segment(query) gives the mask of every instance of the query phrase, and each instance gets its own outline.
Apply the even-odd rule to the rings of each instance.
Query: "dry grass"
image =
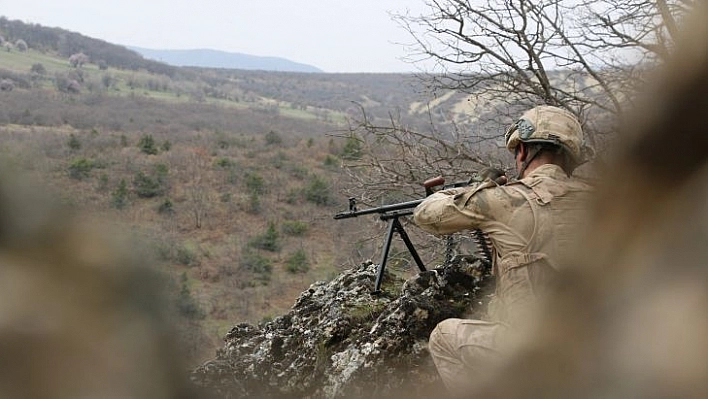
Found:
[[[207,316],[200,322],[209,338],[193,353],[197,359],[212,356],[228,327],[238,322],[254,322],[283,313],[302,290],[317,279],[333,275],[346,259],[337,254],[352,252],[346,249],[356,241],[333,222],[332,215],[341,208],[335,205],[323,206],[306,201],[301,193],[315,176],[329,183],[328,191],[335,204],[342,181],[338,169],[324,166],[324,159],[339,147],[331,145],[329,137],[317,135],[309,137],[279,133],[283,143],[268,144],[263,135],[228,132],[181,129],[152,135],[159,151],[155,156],[142,153],[136,144],[146,133],[139,131],[8,125],[0,129],[1,142],[0,155],[14,164],[17,170],[32,171],[68,204],[88,215],[98,215],[118,225],[126,226],[136,235],[151,241],[162,264],[158,268],[168,271],[176,283],[185,272],[192,295]],[[270,222],[278,226],[281,248],[279,252],[255,251],[272,263],[270,282],[265,285],[253,282],[255,275],[241,266],[249,240],[265,231]],[[132,182],[140,171],[153,177],[160,166],[168,171],[164,179],[164,193],[151,198],[142,198],[136,195]],[[300,248],[305,249],[310,266],[308,273],[294,275],[286,271],[284,264],[288,256]],[[81,180],[70,177],[68,167],[78,159],[87,159],[94,165]],[[122,179],[126,182],[128,190],[127,205],[122,209],[114,209],[111,201]],[[309,227],[303,236],[290,236],[279,230],[285,221],[296,221]],[[254,197],[247,176],[259,176],[262,180],[262,191]],[[161,213],[157,210],[166,198],[171,201],[174,214]],[[72,136],[80,143],[80,148],[71,149],[68,143]],[[201,226],[197,227],[195,211],[201,212]],[[165,141],[171,142],[169,150],[160,148]]]

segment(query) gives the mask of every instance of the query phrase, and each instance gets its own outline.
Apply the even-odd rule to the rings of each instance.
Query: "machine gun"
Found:
[[[413,214],[413,209],[425,200],[423,199],[415,200],[366,209],[358,210],[355,198],[349,198],[349,211],[335,214],[334,219],[343,219],[378,213],[381,221],[388,221],[388,228],[381,259],[378,267],[374,293],[379,293],[389,253],[394,232],[398,233],[422,273],[426,269],[414,246],[399,219],[401,217]],[[470,181],[462,182],[458,182],[450,185],[444,186],[445,179],[441,176],[427,180],[423,183],[427,196],[434,192],[434,187],[443,186],[444,189],[469,185]]]
[[[334,219],[344,219],[378,213],[381,221],[388,221],[388,228],[381,258],[377,271],[374,293],[379,293],[389,253],[394,232],[398,233],[422,273],[427,270],[399,219],[401,217],[413,214],[413,209],[423,202],[426,198],[360,210],[357,209],[356,199],[352,197],[349,201],[349,211],[335,214]],[[423,184],[427,197],[434,192],[434,188],[440,186],[444,189],[467,186],[473,183],[478,183],[488,178],[499,184],[504,184],[508,181],[505,174],[501,169],[491,168],[485,168],[474,177],[467,181],[458,182],[444,186],[445,180],[442,176],[426,180]],[[491,263],[491,258],[488,241],[481,231],[475,231],[472,237],[480,248],[483,256]]]

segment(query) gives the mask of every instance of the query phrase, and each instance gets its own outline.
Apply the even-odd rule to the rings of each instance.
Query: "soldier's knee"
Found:
[[[454,321],[457,319],[445,319],[437,324],[433,330],[430,335],[430,340],[439,340],[452,333],[454,330],[457,323]]]
[[[429,336],[429,349],[433,356],[448,351],[452,344],[451,340],[454,339],[454,335],[459,321],[458,319],[446,319],[437,324]]]

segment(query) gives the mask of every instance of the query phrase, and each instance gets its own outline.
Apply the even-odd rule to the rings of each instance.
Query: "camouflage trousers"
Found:
[[[501,357],[499,346],[499,341],[506,328],[506,324],[467,319],[446,319],[438,324],[431,334],[429,341],[429,350],[438,371],[445,385],[453,396],[458,397],[468,396],[474,387],[484,383],[494,371],[495,365]]]

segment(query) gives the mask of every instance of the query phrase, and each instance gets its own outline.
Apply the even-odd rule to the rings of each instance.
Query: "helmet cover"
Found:
[[[505,135],[506,148],[513,152],[520,142],[529,143],[547,143],[560,146],[566,150],[577,163],[582,163],[585,157],[584,140],[582,128],[577,118],[567,110],[552,106],[542,105],[527,111],[508,129]]]

